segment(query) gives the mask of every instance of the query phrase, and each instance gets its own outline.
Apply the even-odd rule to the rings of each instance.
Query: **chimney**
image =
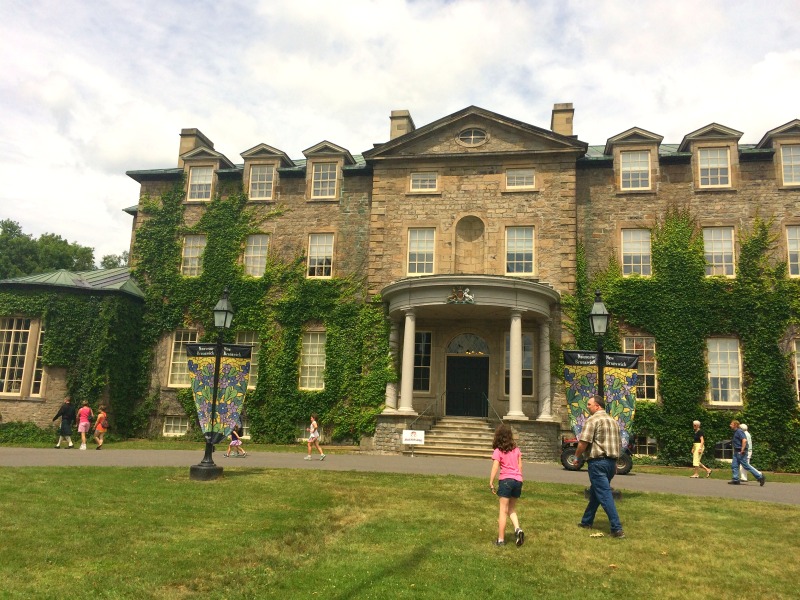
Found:
[[[403,135],[415,131],[415,125],[408,110],[392,110],[390,117],[390,140],[394,139]]]
[[[551,120],[551,131],[564,136],[573,136],[573,121],[574,111],[572,103],[556,103],[553,108]]]
[[[184,167],[184,162],[181,157],[181,156],[199,147],[206,147],[212,150],[214,149],[214,144],[199,130],[195,128],[190,128],[186,129],[182,129],[180,135],[181,140],[180,141],[178,167]]]

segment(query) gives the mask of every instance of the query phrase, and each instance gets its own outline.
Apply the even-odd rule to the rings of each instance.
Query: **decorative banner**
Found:
[[[623,447],[627,448],[630,436],[628,428],[635,415],[635,399],[639,354],[604,353],[605,358],[604,375],[604,392],[606,403],[606,412],[616,419],[619,424]],[[571,428],[578,438],[585,422],[591,416],[587,406],[588,399],[597,393],[597,353],[585,351],[564,351],[564,377],[567,390],[567,399]]]
[[[199,422],[207,442],[217,444],[229,435],[232,429],[241,426],[241,412],[248,383],[250,370],[251,346],[224,344],[221,360],[214,422],[211,424],[212,412],[212,401],[217,344],[187,344],[188,369]]]

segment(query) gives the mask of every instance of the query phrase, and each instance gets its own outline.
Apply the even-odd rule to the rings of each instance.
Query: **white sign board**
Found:
[[[402,443],[408,445],[424,445],[425,431],[423,430],[403,430],[402,435]]]

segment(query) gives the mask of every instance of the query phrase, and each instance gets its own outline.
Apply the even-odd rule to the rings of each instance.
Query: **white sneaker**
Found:
[[[311,456],[310,455],[306,455],[308,456],[304,457],[304,460],[311,460]]]
[[[325,459],[326,455],[324,454],[322,454],[319,459],[321,461],[323,461]]]
[[[86,448],[87,448],[85,444],[83,444],[80,446],[80,450],[86,450]]]

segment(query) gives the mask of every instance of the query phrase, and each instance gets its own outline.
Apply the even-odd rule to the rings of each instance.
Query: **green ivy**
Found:
[[[702,234],[691,214],[687,210],[671,209],[652,231],[652,277],[623,277],[614,263],[590,280],[583,260],[574,296],[564,306],[573,319],[585,320],[591,303],[590,289],[603,289],[604,300],[616,319],[655,336],[661,403],[638,402],[633,428],[635,434],[648,434],[658,439],[660,460],[669,464],[685,464],[691,445],[691,421],[701,420],[707,439],[707,453],[713,453],[714,443],[731,438],[730,420],[746,421],[754,435],[754,463],[761,467],[800,471],[800,421],[789,356],[780,347],[791,324],[798,324],[800,282],[786,277],[786,264],[772,261],[775,238],[770,234],[772,222],[757,219],[752,230],[741,236],[736,278],[706,277]],[[711,336],[738,336],[742,355],[743,409],[729,410],[706,406],[708,385],[705,352],[707,338]],[[582,331],[575,337],[585,348],[589,341]]]
[[[247,277],[239,260],[248,235],[260,232],[264,222],[286,213],[286,207],[279,206],[265,216],[257,217],[247,204],[247,196],[239,189],[227,189],[227,195],[213,198],[195,227],[184,226],[184,186],[178,185],[157,199],[145,198],[139,207],[145,221],[137,231],[133,251],[136,278],[147,295],[142,335],[143,345],[150,350],[143,354],[143,365],[148,371],[153,360],[152,349],[162,336],[180,327],[201,324],[208,342],[216,337],[211,310],[227,286],[235,312],[233,329],[225,334],[227,342],[233,340],[237,331],[257,331],[261,344],[258,386],[247,394],[245,409],[254,441],[287,442],[295,440],[297,423],[306,421],[311,412],[318,412],[322,424],[332,429],[334,438],[355,440],[374,431],[376,415],[383,409],[386,382],[394,376],[389,357],[387,321],[380,301],[368,302],[363,298],[364,282],[356,278],[306,279],[304,256],[285,262],[269,259],[263,277]],[[326,330],[325,388],[317,392],[298,389],[300,352],[304,327],[319,324]],[[190,278],[179,275],[182,236],[200,232],[207,235],[201,276]],[[188,415],[194,414],[187,396],[178,398]]]

